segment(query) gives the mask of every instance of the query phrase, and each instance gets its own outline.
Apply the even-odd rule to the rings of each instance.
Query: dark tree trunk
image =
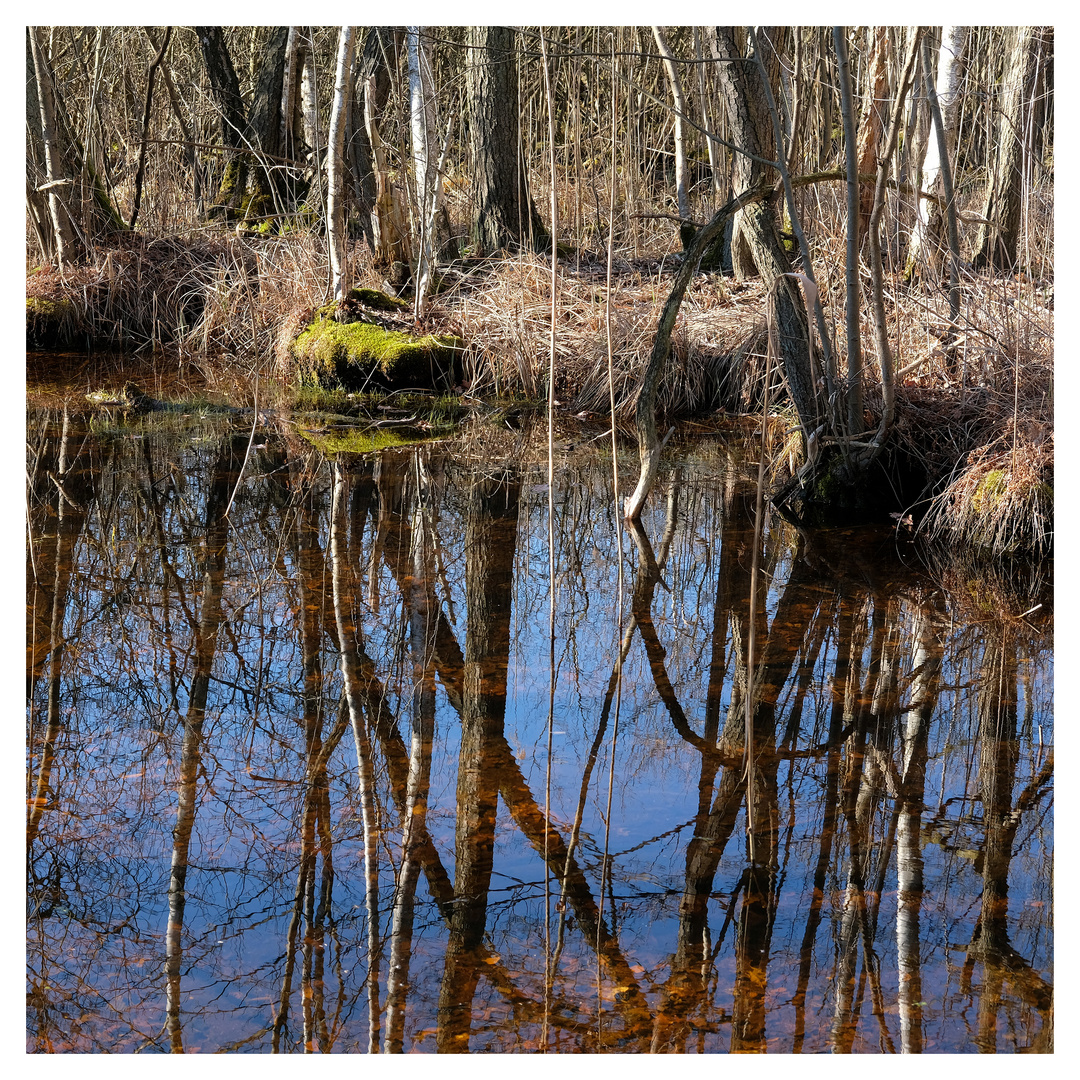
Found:
[[[221,27],[194,27],[198,36],[212,91],[220,115],[222,143],[227,149],[224,169],[218,191],[209,211],[212,217],[240,209],[247,194],[262,196],[264,204],[274,191],[264,162],[252,162],[248,155],[249,149],[279,157],[281,145],[281,128],[280,121],[288,27],[272,27],[257,82],[249,119],[246,114],[235,69]],[[266,211],[270,207],[263,205],[256,212]]]
[[[214,100],[218,108],[222,143],[226,150],[223,173],[217,194],[212,201],[210,216],[218,216],[227,209],[235,209],[240,203],[247,183],[247,165],[244,154],[234,152],[243,146],[242,135],[246,126],[244,107],[234,66],[226,44],[222,27],[196,27],[196,29]]]
[[[767,288],[775,288],[780,354],[797,411],[807,434],[812,434],[818,423],[817,407],[810,367],[809,334],[804,304],[795,283],[784,275],[790,273],[790,262],[779,235],[774,208],[770,201],[757,201],[743,208],[736,218],[736,238],[732,248],[736,272],[758,272]],[[734,176],[736,192],[745,192],[775,181],[775,171],[764,162],[775,158],[776,150],[766,95],[755,65],[744,58],[730,27],[715,28],[720,55],[731,59],[717,65],[719,83],[734,140],[746,153],[735,154]],[[777,49],[782,27],[759,30],[759,39],[773,42],[765,63],[772,82],[776,83]]]
[[[270,158],[281,156],[282,148],[281,116],[284,85],[284,70],[289,27],[285,26],[272,27],[261,64],[246,132],[248,140],[255,149],[263,152]],[[253,172],[252,191],[257,194],[270,195],[275,189],[271,178],[282,174],[266,168],[268,161],[261,161]]]
[[[982,217],[992,224],[980,226],[974,260],[975,266],[1008,269],[1016,264],[1021,224],[1024,172],[1033,147],[1030,140],[1035,126],[1028,123],[1025,115],[1030,107],[1038,68],[1042,37],[1038,27],[1014,27],[1012,46],[1004,75],[1000,114],[997,129],[997,147]]]
[[[373,221],[378,195],[372,148],[364,117],[366,104],[368,98],[374,116],[382,116],[391,88],[390,74],[385,62],[385,56],[392,52],[391,28],[373,26],[368,29],[362,52],[358,54],[356,65],[356,91],[353,96],[346,134],[346,156],[352,179],[352,194],[358,208],[362,231],[373,253],[378,251]]]
[[[531,199],[521,156],[515,40],[515,32],[511,27],[480,26],[467,28],[467,80],[473,155],[473,187],[476,212],[472,238],[485,251],[525,244],[539,250],[547,241],[547,234]]]
[[[503,741],[511,635],[510,630],[520,482],[513,473],[494,478],[476,479],[470,492],[465,530],[466,561],[465,582],[468,617],[464,662],[455,847],[455,893],[458,899],[450,918],[443,979],[440,989],[436,1046],[439,1053],[468,1051],[473,1001],[483,964],[481,950],[485,933],[498,803],[498,757]]]

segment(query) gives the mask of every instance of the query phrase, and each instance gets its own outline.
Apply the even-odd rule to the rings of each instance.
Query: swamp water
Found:
[[[1035,1052],[1052,1050],[1052,615],[1048,589],[924,571],[911,543],[888,528],[801,533],[770,513],[752,605],[753,471],[714,440],[674,447],[639,531],[619,527],[604,439],[558,448],[554,484],[554,647],[551,638],[547,467],[541,438],[513,432],[327,460],[296,423],[267,422],[250,442],[250,418],[151,416],[125,425],[102,416],[35,407],[29,414],[27,1047],[34,1052]],[[628,450],[623,485],[636,477]]]

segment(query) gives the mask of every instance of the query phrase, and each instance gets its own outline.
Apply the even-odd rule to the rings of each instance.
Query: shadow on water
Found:
[[[28,1048],[35,1052],[1047,1052],[1052,1050],[1052,610],[1038,574],[1023,589],[922,570],[913,545],[887,530],[801,533],[770,515],[754,576],[753,475],[718,441],[680,450],[642,524],[623,533],[625,597],[617,597],[618,528],[604,441],[560,449],[553,496],[556,545],[555,674],[550,673],[547,464],[526,432],[327,460],[285,421],[268,420],[249,448],[250,422],[218,417],[108,425],[59,408],[32,410],[28,424]]]

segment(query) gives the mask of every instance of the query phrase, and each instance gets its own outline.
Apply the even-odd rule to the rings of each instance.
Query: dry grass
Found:
[[[430,316],[444,331],[462,334],[467,342],[466,372],[471,394],[504,394],[543,397],[546,388],[550,350],[551,300],[550,258],[525,253],[465,276],[438,298]],[[668,415],[686,415],[717,408],[747,411],[746,375],[764,351],[764,324],[760,314],[760,285],[732,286],[718,275],[700,275],[689,289],[672,338],[672,352],[658,395],[658,409]],[[560,263],[556,312],[556,395],[560,404],[573,414],[606,416],[609,412],[606,268],[599,255]],[[612,363],[617,419],[630,417],[677,258],[617,260],[613,269],[611,316]]]
[[[912,287],[903,282],[895,264],[884,290],[897,379],[897,414],[893,438],[898,454],[918,464],[929,480],[919,506],[926,536],[996,552],[1047,549],[1052,539],[1053,441],[1053,287],[1025,277],[964,273],[958,334],[950,331],[945,283],[929,274]],[[75,302],[69,318],[81,336],[147,353],[168,349],[199,369],[216,390],[273,372],[284,383],[290,379],[289,346],[313,310],[329,299],[325,237],[300,229],[278,237],[243,238],[227,231],[190,229],[188,238],[147,239],[142,233],[98,254],[90,265],[63,272],[48,267],[27,277],[27,296]],[[464,389],[473,397],[541,398],[546,394],[550,340],[551,277],[549,256],[521,254],[487,260],[461,260],[444,269],[443,287],[434,298],[425,329],[457,334],[466,340]],[[764,293],[759,282],[738,283],[716,274],[697,274],[687,290],[672,338],[672,352],[658,394],[658,409],[669,417],[707,413],[752,414],[761,409],[766,335]],[[632,414],[658,321],[680,254],[671,222],[637,219],[621,211],[622,233],[616,237],[611,310],[616,421],[624,429]],[[588,419],[609,414],[606,259],[600,249],[560,259],[557,304],[555,393],[563,414]],[[832,192],[802,196],[804,220],[810,220],[814,265],[835,343],[845,343],[842,209]],[[783,395],[774,397],[772,476],[778,479],[798,466],[795,427]],[[875,427],[881,409],[870,319],[864,314],[861,331],[867,378],[866,425]],[[350,244],[355,284],[379,288],[384,280],[361,241]],[[1052,267],[1052,239],[1047,239],[1039,268]],[[1032,225],[1041,237],[1049,219],[1044,213]]]

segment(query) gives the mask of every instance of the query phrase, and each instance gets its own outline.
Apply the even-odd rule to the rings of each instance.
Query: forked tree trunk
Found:
[[[650,356],[638,395],[635,413],[635,422],[640,464],[639,478],[634,491],[624,502],[624,517],[631,521],[637,521],[655,482],[662,450],[667,438],[660,440],[656,426],[655,403],[657,390],[670,349],[671,335],[684,293],[705,251],[722,232],[730,219],[740,208],[762,197],[764,188],[734,198],[720,209],[708,223],[696,233],[685,254],[673,282],[671,291],[662,311]]]
[[[736,193],[749,191],[765,181],[775,181],[775,169],[768,164],[774,156],[771,122],[764,94],[752,62],[748,62],[743,42],[736,37],[735,27],[710,27],[710,40],[714,45],[716,72],[734,143],[744,152],[735,152],[732,174],[732,187]],[[735,216],[731,248],[733,270],[738,281],[760,273],[768,285],[775,276],[769,266],[778,260],[783,272],[788,269],[786,256],[779,238],[773,213],[755,204]],[[778,84],[779,64],[775,48],[765,63],[774,87]],[[784,27],[765,27],[761,32],[778,48],[782,45]],[[776,238],[772,241],[764,235],[770,230]],[[771,254],[763,250],[767,244]]]
[[[239,150],[246,121],[243,102],[235,69],[225,41],[223,26],[195,26],[195,31],[198,36],[214,102],[218,109],[221,143],[226,149],[222,178],[210,209],[210,216],[217,216],[227,209],[234,209],[238,206],[247,183],[247,165],[245,157]]]
[[[809,331],[805,308],[797,285],[789,278],[790,262],[780,238],[774,205],[766,199],[747,204],[736,217],[736,227],[742,239],[743,251],[768,290],[776,289],[780,354],[799,418],[808,436],[818,425],[818,410],[811,368]],[[735,144],[747,152],[736,154],[736,192],[749,192],[762,185],[775,183],[776,170],[766,163],[775,160],[777,151],[768,99],[757,65],[735,59],[717,65],[717,76],[727,108],[729,125]],[[771,84],[777,85],[779,63],[777,51],[783,41],[784,27],[769,27],[758,30],[758,38],[770,41],[773,47],[761,58]],[[716,27],[716,38],[721,55],[741,59],[742,53],[730,27]],[[733,259],[738,256],[738,245],[733,243]],[[743,186],[739,186],[739,176],[744,178]]]
[[[28,28],[34,65],[36,90],[39,108],[39,122],[44,154],[49,215],[52,230],[55,258],[60,265],[77,261],[80,251],[65,195],[70,198],[74,185],[70,170],[61,149],[51,75],[48,67],[43,30],[39,27]]]
[[[953,155],[956,140],[963,55],[969,28],[965,26],[943,26],[935,89],[941,115],[947,156]],[[918,198],[917,215],[908,249],[906,274],[909,278],[918,273],[922,261],[935,266],[940,263],[940,246],[944,219],[941,204]],[[932,132],[926,143],[919,184],[920,191],[939,195],[943,160],[940,150],[941,141]]]
[[[270,27],[270,36],[260,63],[250,114],[246,113],[235,69],[225,40],[223,27],[196,27],[213,97],[219,109],[222,145],[226,148],[225,166],[217,194],[212,201],[210,216],[232,215],[244,207],[246,212],[265,213],[276,189],[267,160],[258,158],[261,152],[272,158],[279,155],[281,144],[281,115],[286,55],[289,37],[289,27]],[[255,206],[244,198],[250,195],[258,198]]]

